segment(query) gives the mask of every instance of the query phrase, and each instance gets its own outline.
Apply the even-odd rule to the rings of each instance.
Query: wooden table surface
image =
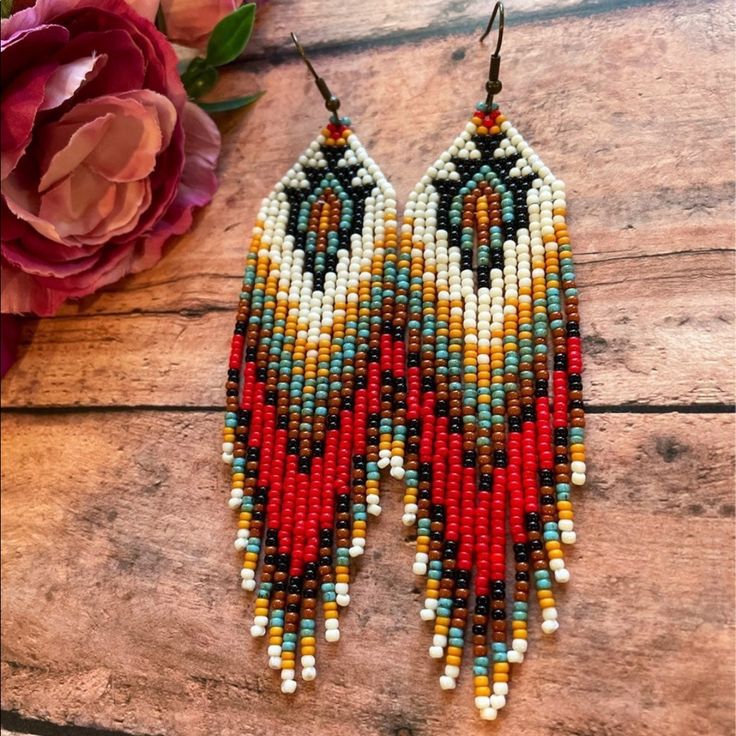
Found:
[[[233,736],[407,736],[510,734],[521,736],[726,736],[734,733],[734,242],[734,3],[718,1],[508,0],[501,106],[553,170],[566,181],[581,290],[589,419],[589,486],[577,498],[578,543],[571,555],[572,581],[561,597],[562,626],[555,639],[534,639],[527,660],[514,677],[508,707],[493,725],[477,720],[467,671],[453,695],[438,690],[436,665],[425,656],[430,634],[418,617],[420,594],[411,571],[412,543],[400,523],[401,488],[387,482],[384,508],[363,559],[338,645],[320,647],[318,680],[289,699],[279,693],[277,676],[266,668],[266,649],[248,635],[252,603],[240,590],[227,476],[218,457],[225,365],[248,235],[260,200],[325,122],[321,99],[286,38],[295,29],[352,117],[358,133],[403,200],[427,165],[447,146],[482,93],[489,50],[476,42],[492,3],[476,1],[272,2],[261,12],[247,61],[226,74],[225,87],[233,92],[268,91],[250,112],[225,118],[219,192],[188,235],[172,246],[158,266],[42,321],[2,387],[2,664],[2,734]]]

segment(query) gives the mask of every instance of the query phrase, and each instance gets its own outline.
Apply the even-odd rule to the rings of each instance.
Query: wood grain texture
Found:
[[[491,4],[479,0],[343,2],[338,10],[312,0],[268,0],[249,52],[254,58],[226,73],[218,96],[266,88],[267,94],[248,114],[225,116],[219,192],[189,234],[171,246],[161,264],[41,321],[23,355],[2,383],[2,435],[2,709],[49,726],[54,736],[119,733],[140,736],[409,736],[509,734],[524,736],[732,736],[734,732],[733,416],[721,412],[734,402],[734,113],[733,4],[726,2],[571,0],[508,0],[501,105],[549,166],[567,181],[586,347],[586,394],[590,406],[590,485],[576,505],[580,542],[572,554],[573,581],[560,606],[564,624],[556,640],[536,641],[514,684],[509,706],[496,725],[476,720],[467,672],[454,696],[439,691],[434,664],[425,656],[430,636],[418,618],[420,594],[411,571],[412,546],[400,525],[400,488],[387,482],[383,517],[374,527],[338,646],[321,646],[318,681],[286,702],[266,665],[265,650],[248,636],[250,606],[239,589],[233,518],[225,506],[228,484],[217,451],[224,366],[248,237],[260,200],[316,133],[325,118],[318,92],[285,43],[288,30],[296,30],[354,120],[357,133],[394,184],[400,201],[461,126],[484,85],[488,51],[475,40]],[[599,413],[634,408],[653,413]]]
[[[650,272],[631,273],[622,283],[619,259],[602,254],[582,267],[584,296],[583,311],[584,344],[586,349],[586,398],[589,405],[729,403],[733,398],[733,367],[724,355],[733,343],[733,311],[724,295],[732,281],[728,275],[733,261],[724,251],[681,255],[679,259],[651,259],[662,283],[644,298],[642,292],[651,286]],[[141,405],[216,406],[222,403],[224,378],[223,357],[227,355],[234,317],[231,308],[203,312],[191,311],[169,314],[88,315],[40,321],[24,361],[7,377],[4,387],[4,406],[132,406]],[[703,280],[693,283],[693,269],[699,272]],[[234,279],[228,291],[236,294],[238,287]],[[43,371],[28,369],[43,364]]]
[[[400,3],[384,0],[368,3],[354,2],[342,5],[337,14],[315,0],[295,3],[284,0],[270,0],[258,9],[259,30],[247,49],[247,57],[281,56],[292,53],[289,33],[294,30],[316,55],[331,53],[342,47],[392,45],[455,34],[467,34],[475,40],[486,26],[493,4],[482,0],[428,0],[422,2]],[[616,8],[655,4],[656,0],[543,0],[513,0],[506,2],[508,26],[533,24],[561,17],[587,16],[609,11]]]
[[[3,706],[63,723],[115,727],[130,733],[196,736],[277,733],[281,736],[435,736],[461,723],[463,735],[487,734],[490,727],[475,718],[467,672],[454,696],[440,692],[435,664],[426,656],[430,635],[418,618],[420,596],[411,571],[411,547],[400,524],[401,490],[387,483],[384,514],[369,533],[369,544],[343,620],[343,639],[334,649],[324,643],[318,650],[319,679],[287,702],[278,691],[278,676],[266,669],[265,649],[248,634],[251,603],[238,588],[238,558],[231,545],[235,519],[226,506],[226,473],[214,463],[219,416],[148,412],[125,417],[115,414],[10,415],[3,450]],[[592,416],[590,433],[591,483],[576,505],[581,539],[570,558],[573,579],[560,604],[562,627],[556,640],[533,641],[529,658],[515,677],[509,706],[493,729],[494,734],[640,736],[647,734],[722,736],[732,733],[733,631],[733,464],[729,456],[734,426],[732,416],[624,415]],[[177,452],[169,438],[175,428]]]
[[[733,150],[733,128],[721,123],[733,114],[733,66],[727,37],[713,32],[731,12],[726,4],[712,3],[688,10],[686,4],[670,4],[509,29],[504,66],[505,108],[551,167],[569,182],[571,225],[583,296],[582,315],[588,350],[588,401],[605,405],[629,402],[647,405],[731,402],[734,392],[732,362],[722,358],[733,354],[733,169],[724,165],[724,152]],[[232,92],[259,85],[270,91],[249,114],[226,121],[220,190],[191,233],[175,245],[159,266],[61,311],[62,317],[42,322],[28,351],[2,386],[5,405],[216,405],[221,401],[221,357],[226,354],[248,233],[260,200],[318,129],[323,118],[317,93],[300,62],[290,61],[229,74],[226,82]],[[451,37],[402,46],[339,54],[322,62],[358,123],[356,129],[403,196],[460,126],[485,74],[485,56],[452,60],[458,49],[475,49],[466,37]],[[551,70],[544,60],[563,32],[570,42],[555,51],[557,62]],[[300,96],[298,124],[274,125],[273,120],[294,120],[295,89]],[[390,105],[398,83],[403,87],[401,105]],[[636,34],[645,34],[649,43],[630,43]],[[654,48],[661,63],[648,64]]]

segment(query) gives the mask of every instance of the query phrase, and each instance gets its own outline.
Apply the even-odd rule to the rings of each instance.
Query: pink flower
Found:
[[[121,0],[39,0],[36,5],[2,22],[0,59],[2,63],[1,136],[0,148],[2,312],[52,315],[67,298],[84,296],[127,275],[153,265],[160,258],[164,242],[190,228],[193,209],[209,202],[217,186],[214,171],[221,141],[215,124],[198,107],[188,102],[176,69],[177,60],[170,45],[154,26]]]
[[[167,36],[173,41],[188,46],[196,48],[204,48],[209,35],[217,23],[240,6],[242,2],[235,0],[161,0],[161,5],[164,15]],[[138,3],[146,0],[133,0]]]

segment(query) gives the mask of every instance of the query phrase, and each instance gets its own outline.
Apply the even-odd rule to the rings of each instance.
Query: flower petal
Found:
[[[49,159],[47,164],[42,163],[40,169],[44,172],[38,186],[38,191],[42,192],[55,185],[63,178],[67,176],[84,161],[94,151],[113,124],[114,115],[111,111],[80,125],[75,122],[65,123],[63,117],[59,123],[45,127],[42,137],[44,158]]]
[[[159,0],[125,0],[135,11],[148,20],[153,22],[156,16],[159,5]]]
[[[42,195],[39,212],[39,218],[53,224],[58,235],[63,239],[74,235],[78,236],[85,234],[97,226],[112,209],[115,202],[115,185],[85,166],[79,166],[72,173]]]
[[[205,44],[209,35],[219,21],[238,7],[241,3],[234,0],[162,0],[161,5],[164,13],[167,34],[172,40],[185,45],[200,48]]]
[[[0,265],[0,270],[2,277],[0,281],[0,308],[5,312],[18,314],[30,313],[40,316],[52,316],[66,299],[66,294],[39,284],[37,278],[22,271],[2,261]]]
[[[182,121],[185,132],[185,163],[180,186],[180,196],[188,206],[203,206],[210,201],[217,187],[215,172],[221,146],[221,138],[218,128],[210,117],[194,103],[187,102],[182,113]]]
[[[49,110],[57,107],[70,98],[89,80],[93,78],[105,64],[107,56],[103,54],[84,57],[58,67],[48,81],[46,86],[44,100],[40,110]]]
[[[138,89],[144,84],[146,72],[146,61],[140,48],[125,30],[117,28],[106,30],[98,30],[80,33],[73,37],[58,57],[59,61],[65,63],[81,57],[103,52],[107,57],[106,63],[100,65],[94,78],[88,80],[77,96],[79,100],[90,99],[103,95],[112,95]]]
[[[12,114],[3,114],[0,118],[0,139],[2,143],[2,150],[0,154],[0,179],[5,179],[17,164],[30,142],[37,114],[44,100],[46,84],[56,69],[56,63],[47,63],[42,65],[32,67],[17,77],[5,88],[2,98],[3,110],[12,110]]]
[[[0,67],[0,77],[3,87],[12,79],[28,67],[28,58],[48,60],[68,43],[70,34],[68,30],[60,25],[40,25],[19,31],[5,41],[5,23],[3,20],[3,40],[0,46],[2,53],[2,63]]]

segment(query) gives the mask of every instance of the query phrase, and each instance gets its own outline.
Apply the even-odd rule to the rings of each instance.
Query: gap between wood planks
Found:
[[[0,726],[10,736],[55,736],[159,736],[152,734],[137,733],[119,730],[102,729],[94,727],[77,726],[70,724],[58,724],[48,721],[32,718],[27,718],[12,710],[0,710]]]
[[[59,406],[50,405],[30,406],[13,406],[0,408],[0,414],[36,414],[41,415],[93,413],[156,412],[165,413],[207,413],[224,411],[224,405],[203,405],[199,406],[183,405],[174,405],[135,404],[131,405],[119,405]],[[679,405],[675,404],[647,405],[633,404],[607,405],[609,404],[586,405],[586,414],[594,415],[611,414],[666,414],[671,413],[694,414],[723,414],[736,413],[736,403],[711,403]]]
[[[399,46],[456,35],[465,35],[471,33],[486,23],[486,17],[460,20],[443,24],[433,24],[426,27],[405,31],[397,30],[350,40],[325,42],[310,45],[309,52],[312,57],[316,56]],[[505,26],[520,26],[551,21],[564,18],[588,17],[643,7],[672,4],[672,0],[587,0],[576,5],[535,10],[513,12],[505,21]],[[236,68],[241,64],[267,62],[274,66],[282,63],[296,60],[293,50],[286,43],[282,46],[268,46],[263,50],[250,55],[245,54],[240,61],[232,66]]]

